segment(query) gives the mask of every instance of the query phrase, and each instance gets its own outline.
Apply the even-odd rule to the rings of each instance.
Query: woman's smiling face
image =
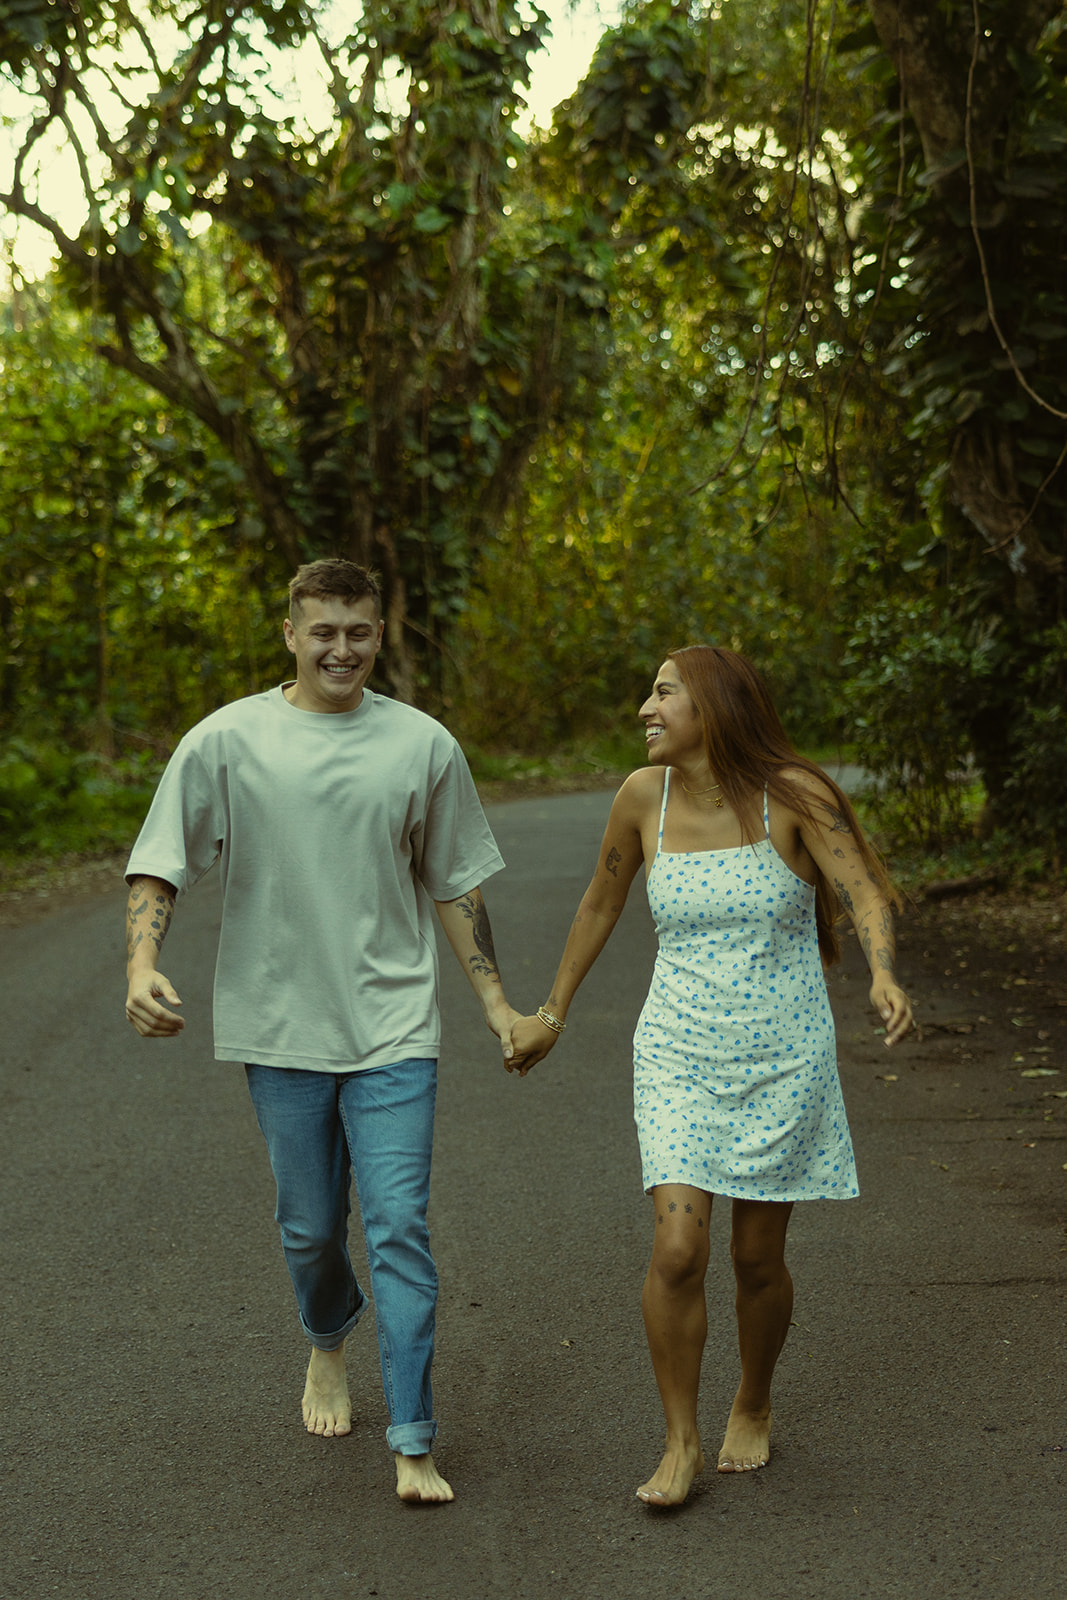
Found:
[[[673,661],[668,660],[659,669],[650,695],[637,713],[645,725],[648,760],[655,764],[677,765],[686,760],[691,761],[704,755],[703,729],[695,705]]]

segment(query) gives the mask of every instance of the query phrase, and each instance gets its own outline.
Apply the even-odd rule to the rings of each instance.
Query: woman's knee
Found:
[[[680,1287],[705,1277],[708,1261],[708,1246],[706,1233],[698,1233],[694,1230],[674,1230],[669,1234],[657,1233],[654,1243],[650,1272],[669,1287]]]
[[[784,1256],[784,1239],[775,1237],[769,1238],[747,1236],[739,1239],[736,1235],[731,1238],[730,1252],[735,1278],[739,1287],[750,1293],[756,1293],[778,1282],[786,1271]]]
[[[793,1207],[789,1204],[734,1201],[730,1245],[730,1254],[738,1286],[749,1292],[755,1292],[779,1281],[786,1272],[785,1261],[786,1232]]]

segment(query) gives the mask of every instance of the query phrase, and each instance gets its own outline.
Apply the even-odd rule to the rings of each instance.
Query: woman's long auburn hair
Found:
[[[784,774],[787,767],[806,772],[832,792],[836,808],[848,823],[873,880],[892,906],[900,903],[885,868],[864,835],[852,805],[842,790],[818,765],[798,754],[787,736],[762,677],[752,664],[736,651],[717,646],[694,645],[668,652],[700,718],[708,762],[720,783],[722,793],[741,820],[743,840],[754,843],[744,818],[750,814],[753,795],[765,791],[778,802],[816,822],[815,801]],[[816,864],[816,919],[820,952],[827,965],[839,961],[841,952],[837,926],[844,911],[836,891]]]

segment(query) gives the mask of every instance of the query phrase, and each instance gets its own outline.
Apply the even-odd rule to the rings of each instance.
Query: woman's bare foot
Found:
[[[772,1417],[770,1409],[755,1414],[741,1409],[735,1399],[728,1423],[722,1447],[719,1453],[717,1470],[721,1473],[752,1471],[766,1466],[770,1458],[770,1437]]]
[[[438,1472],[431,1454],[409,1456],[396,1453],[397,1494],[401,1499],[411,1503],[441,1503],[454,1501],[454,1491]]]
[[[650,1479],[636,1490],[637,1497],[652,1507],[666,1507],[680,1505],[686,1500],[692,1481],[704,1470],[704,1457],[698,1441],[690,1447],[668,1446],[659,1467]]]
[[[351,1406],[346,1377],[344,1345],[337,1350],[329,1352],[312,1347],[305,1389],[302,1401],[303,1418],[308,1432],[323,1437],[347,1436],[351,1430]]]

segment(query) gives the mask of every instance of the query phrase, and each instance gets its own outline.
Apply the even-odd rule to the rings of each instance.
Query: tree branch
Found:
[[[77,241],[66,235],[57,222],[32,201],[27,200],[23,191],[19,189],[10,193],[0,193],[0,206],[18,216],[35,223],[51,236],[64,257],[88,271],[92,268],[93,258]]]
[[[973,22],[973,47],[967,81],[965,127],[965,143],[969,188],[969,204],[970,226],[977,253],[990,323],[1020,385],[1030,398],[1045,411],[1058,419],[1067,420],[1067,412],[1054,407],[1034,390],[1020,369],[1014,353],[1001,327],[997,313],[978,218],[977,190],[973,144],[973,90],[982,34],[979,17],[978,0],[972,0]]]
[[[307,530],[287,502],[282,481],[254,434],[237,411],[225,413],[213,385],[198,368],[189,351],[172,351],[165,363],[153,363],[139,356],[130,344],[114,345],[99,343],[95,350],[111,364],[138,378],[177,407],[194,413],[220,441],[242,471],[263,516],[290,564],[297,565],[303,557],[302,542]]]

